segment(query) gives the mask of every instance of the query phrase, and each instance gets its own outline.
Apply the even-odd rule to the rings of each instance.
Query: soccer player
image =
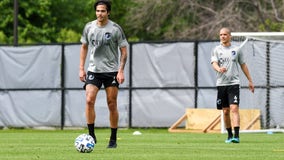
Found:
[[[254,94],[254,86],[245,60],[244,55],[241,50],[238,46],[231,45],[231,32],[229,28],[222,28],[219,33],[220,40],[221,44],[215,47],[211,54],[211,63],[213,68],[216,72],[217,78],[216,86],[217,86],[217,110],[223,110],[225,126],[228,133],[228,137],[225,143],[240,143],[239,134],[240,125],[239,106],[240,79],[239,78],[239,65],[248,80],[249,84],[249,90]],[[233,136],[232,129],[232,124],[234,128],[234,134]],[[230,117],[230,112],[232,112],[232,117]]]
[[[79,72],[80,81],[85,82],[84,88],[86,91],[86,109],[85,107],[86,118],[89,134],[93,137],[96,144],[97,142],[94,129],[95,127],[95,120],[96,116],[95,109],[95,103],[98,92],[103,84],[104,84],[109,112],[109,116],[111,132],[109,143],[107,148],[117,148],[117,132],[119,115],[117,107],[118,86],[124,82],[124,68],[126,63],[128,42],[122,29],[119,25],[109,19],[111,8],[111,2],[107,0],[98,0],[94,5],[97,19],[90,22],[85,25],[81,39],[80,61]],[[84,69],[88,48],[90,51],[90,57],[87,75]]]

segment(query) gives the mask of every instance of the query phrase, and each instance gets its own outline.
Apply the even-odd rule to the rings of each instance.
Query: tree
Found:
[[[255,1],[243,0],[233,0],[229,1],[225,0],[159,0],[155,1],[149,0],[133,0],[137,5],[131,8],[128,15],[128,25],[130,37],[135,36],[142,40],[203,40],[218,39],[217,34],[220,28],[224,26],[230,27],[235,31],[241,32],[266,31],[266,32],[273,31],[283,31],[284,26],[283,22],[284,16],[284,2],[280,0],[259,0]]]
[[[226,26],[232,28],[233,31],[243,32],[264,31],[262,32],[277,31],[284,31],[284,0],[258,0],[254,1],[244,0],[162,0],[112,0],[112,4],[111,19],[121,25],[130,41],[159,41],[163,40],[168,41],[191,40],[214,40],[218,38],[218,32],[221,27]],[[85,24],[89,21],[95,19],[95,13],[93,5],[96,0],[87,0],[83,1],[79,0],[26,0],[24,1],[19,1],[19,16],[18,14],[19,24],[18,31],[20,44],[51,43],[67,43],[72,42],[79,43],[80,37]],[[0,0],[0,44],[13,44],[13,0]]]
[[[87,3],[83,3],[79,0],[36,0],[38,1],[30,0],[26,0],[24,1],[19,1],[18,28],[18,34],[19,43],[24,44],[47,43],[70,42],[79,42],[80,36],[84,26],[84,24],[90,17],[94,17],[94,14],[89,14],[92,9],[93,2],[89,1]],[[13,40],[13,0],[2,0],[0,3],[1,14],[0,29],[3,32],[0,32],[0,43],[7,44],[12,44]]]

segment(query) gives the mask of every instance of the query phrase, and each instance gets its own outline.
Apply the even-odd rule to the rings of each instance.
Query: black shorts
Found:
[[[116,78],[118,72],[101,73],[96,73],[88,71],[87,74],[86,80],[85,84],[83,88],[85,89],[86,85],[88,84],[92,84],[98,87],[100,89],[104,84],[104,88],[111,87],[109,86],[114,86],[118,88],[119,86],[119,84]]]
[[[232,104],[236,104],[239,105],[239,98],[240,86],[238,85],[232,85],[228,86],[217,86],[218,93],[217,94],[217,102],[216,100],[217,105],[217,109],[220,110],[223,108],[229,107],[231,103]]]

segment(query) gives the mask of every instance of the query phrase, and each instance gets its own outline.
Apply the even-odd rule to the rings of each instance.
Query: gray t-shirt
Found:
[[[123,31],[119,25],[114,22],[110,20],[108,20],[108,22],[105,26],[101,27],[97,26],[97,19],[86,24],[84,28],[82,36],[80,41],[84,44],[88,44],[88,48],[90,49],[90,58],[89,62],[88,71],[95,72],[95,73],[112,72],[117,72],[119,67],[119,48],[122,47],[128,46],[128,43]]]
[[[217,72],[217,79],[216,86],[224,86],[231,85],[240,84],[239,73],[239,65],[244,64],[245,62],[244,55],[239,47],[239,46],[232,45],[227,47],[222,46],[224,45],[220,45],[215,47],[211,54],[211,63],[216,62],[217,62],[220,67],[224,67],[228,70],[224,73]]]

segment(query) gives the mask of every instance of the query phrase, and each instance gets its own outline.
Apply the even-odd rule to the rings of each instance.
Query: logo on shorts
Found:
[[[114,76],[113,78],[112,85],[116,85],[116,82],[115,78],[117,77]]]
[[[234,103],[238,103],[238,99],[237,96],[234,96]]]
[[[88,78],[89,80],[93,80],[94,79],[94,75],[89,75]]]
[[[221,103],[221,99],[218,99],[217,101],[217,105],[220,105]]]

